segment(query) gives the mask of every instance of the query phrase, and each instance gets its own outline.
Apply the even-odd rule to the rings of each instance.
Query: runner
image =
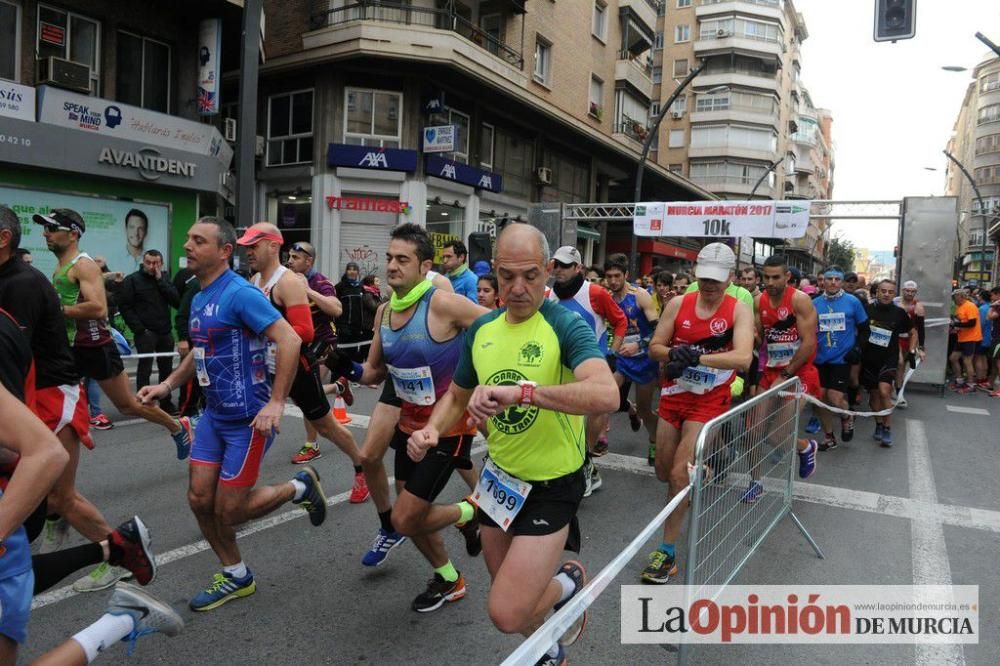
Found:
[[[211,586],[190,600],[191,610],[209,611],[231,600],[248,596],[257,591],[254,576],[244,563],[236,542],[235,528],[246,521],[266,515],[290,500],[306,509],[314,527],[322,524],[326,515],[326,501],[316,472],[308,465],[289,482],[254,489],[263,457],[275,437],[296,370],[302,340],[260,291],[227,267],[236,245],[235,231],[228,222],[204,216],[189,229],[184,247],[188,266],[198,278],[202,289],[193,299],[189,329],[193,350],[163,384],[144,387],[138,397],[146,404],[164,397],[195,373],[204,393],[206,409],[198,424],[191,460],[188,500],[202,532],[223,564],[223,572],[216,575]],[[273,386],[268,380],[266,350],[268,339],[276,345]],[[312,321],[306,318],[309,334]]]
[[[593,330],[600,350],[608,357],[618,353],[627,327],[627,321],[621,310],[611,297],[608,290],[594,283],[585,281],[581,255],[574,246],[563,246],[556,250],[552,258],[554,262],[553,274],[555,281],[549,294],[549,299],[557,302],[580,315]],[[602,486],[602,478],[590,457],[606,455],[608,448],[606,433],[610,418],[609,414],[590,414],[587,418],[587,441],[588,451],[586,459],[587,483],[584,497],[588,496]],[[607,340],[611,328],[611,342]]]
[[[892,389],[897,379],[898,363],[900,352],[899,344],[904,334],[915,340],[918,334],[910,316],[905,310],[893,303],[896,289],[895,281],[886,279],[879,282],[877,289],[877,301],[867,307],[868,320],[862,327],[861,337],[862,353],[861,383],[868,392],[872,411],[880,411],[893,407]],[[872,437],[884,447],[890,447],[894,444],[891,429],[891,415],[874,417],[877,423]],[[923,349],[915,348],[913,352],[924,358]]]
[[[184,460],[189,455],[191,444],[191,425],[186,416],[176,420],[157,406],[143,406],[131,392],[128,377],[112,336],[107,319],[107,302],[102,275],[99,268],[87,254],[80,251],[79,242],[85,231],[85,222],[77,212],[69,209],[53,209],[46,215],[34,214],[32,220],[44,228],[43,234],[49,249],[58,258],[58,265],[52,281],[62,303],[62,311],[66,321],[66,329],[77,369],[84,377],[93,378],[122,414],[139,417],[168,429],[176,446],[177,459]]]
[[[818,342],[815,360],[826,405],[846,410],[850,408],[846,396],[849,389],[851,368],[848,358],[855,349],[858,338],[858,329],[868,318],[860,299],[842,289],[844,275],[838,266],[830,266],[824,273],[824,294],[813,301],[818,314]],[[833,430],[833,416],[827,409],[819,409],[819,414],[825,437],[819,448],[820,452],[837,448],[838,442]],[[845,443],[852,440],[854,432],[854,416],[841,415],[841,438]]]
[[[695,272],[699,290],[674,299],[665,308],[651,342],[649,353],[653,360],[666,363],[665,379],[660,399],[655,471],[658,479],[668,483],[668,500],[689,485],[688,465],[693,461],[695,443],[705,423],[728,410],[732,399],[731,388],[737,371],[746,370],[751,361],[754,340],[753,315],[750,307],[724,292],[737,262],[732,249],[722,243],[709,243],[699,252]],[[677,572],[675,547],[683,522],[686,504],[682,502],[665,522],[662,543],[649,557],[649,564],[640,576],[645,583],[665,584]]]
[[[918,346],[914,347],[914,351],[918,349],[923,350],[925,342],[925,312],[924,305],[917,300],[918,286],[914,280],[904,282],[901,292],[901,296],[895,298],[893,302],[905,310],[910,319],[910,325],[906,333],[899,336],[900,357],[897,370],[895,389],[897,393],[905,376],[905,367],[911,348],[910,330],[915,329],[918,335]],[[897,400],[895,404],[897,408],[907,408],[905,397]]]
[[[990,295],[991,303],[988,318],[992,323],[989,359],[993,366],[993,371],[995,375],[1000,376],[1000,286],[990,289]],[[1000,388],[997,388],[990,393],[990,397],[1000,397]]]
[[[817,314],[812,301],[807,294],[789,285],[790,274],[785,256],[773,255],[765,260],[763,267],[764,292],[758,297],[755,318],[758,334],[766,350],[766,364],[760,377],[759,388],[764,391],[793,377],[799,377],[801,392],[817,398],[821,396],[819,376],[813,363],[816,347]],[[797,439],[800,478],[807,478],[814,473],[817,444],[815,440]],[[760,466],[763,460],[751,460],[751,482],[740,501],[751,504],[763,494],[764,489],[760,482]],[[754,426],[768,416],[756,410],[749,417],[749,426]],[[805,401],[801,401],[800,409],[805,406]]]
[[[956,307],[955,312],[951,319],[951,323],[957,332],[957,346],[950,354],[949,359],[953,375],[953,380],[949,387],[957,392],[963,394],[975,392],[975,373],[973,365],[973,358],[975,351],[982,339],[978,308],[969,300],[967,289],[956,289],[953,293],[953,301]],[[964,366],[966,375],[961,374]]]
[[[249,227],[236,244],[245,247],[250,270],[255,271],[250,282],[262,291],[274,307],[288,321],[303,342],[289,396],[302,412],[303,419],[314,426],[318,432],[331,441],[349,457],[354,467],[354,475],[350,501],[355,504],[365,501],[369,494],[362,469],[358,446],[351,433],[335,419],[323,388],[318,358],[326,353],[327,338],[314,341],[315,334],[309,301],[321,302],[332,311],[335,304],[330,302],[331,297],[309,289],[306,279],[280,265],[280,255],[283,238],[276,226],[267,222],[260,222]],[[276,357],[275,343],[269,343],[267,351],[268,373],[274,374],[273,361]],[[318,457],[302,450],[292,461],[302,464]],[[325,329],[330,331],[328,318]]]
[[[617,389],[602,352],[598,347],[591,326],[545,299],[545,283],[552,268],[544,235],[529,225],[515,224],[504,229],[498,238],[496,265],[504,307],[478,319],[467,334],[452,385],[436,406],[426,427],[412,434],[407,449],[416,459],[433,456],[444,440],[441,435],[463,419],[466,406],[477,422],[487,424],[490,454],[477,489],[484,555],[492,581],[488,604],[490,617],[499,631],[527,636],[538,628],[549,611],[561,608],[587,582],[583,565],[573,560],[559,566],[562,549],[579,550],[580,537],[576,514],[584,492],[585,427],[583,415],[610,413],[618,404]],[[578,639],[588,617],[584,614],[538,664],[565,664],[565,647]],[[470,519],[476,508],[469,502],[435,507],[442,520]],[[509,500],[497,502],[503,492]]]
[[[673,285],[673,274],[665,270],[661,270],[654,275],[654,291],[653,298],[656,308],[658,316],[662,313],[664,307],[676,294]]]
[[[650,466],[655,457],[657,417],[652,412],[651,405],[659,374],[659,365],[648,357],[648,346],[659,315],[655,308],[652,298],[645,290],[628,287],[628,258],[623,254],[611,254],[605,262],[605,277],[612,297],[627,319],[626,333],[616,358],[614,377],[620,388],[627,381],[635,386],[635,404],[627,402],[627,393],[623,397],[634,431],[645,425],[649,442],[647,458]]]
[[[413,432],[425,427],[434,405],[447,391],[463,342],[464,331],[487,310],[458,293],[439,293],[426,277],[433,261],[434,249],[424,228],[414,224],[401,224],[391,232],[387,263],[387,282],[393,290],[392,300],[377,313],[378,326],[365,365],[347,360],[342,369],[351,380],[371,385],[389,377],[401,404],[400,419],[389,446],[394,449],[397,499],[387,515],[392,537],[408,536],[435,570],[426,590],[415,598],[411,606],[416,612],[431,612],[465,597],[465,580],[449,558],[440,530],[460,522],[468,553],[475,556],[481,551],[478,522],[451,510],[448,520],[443,519],[441,508],[433,503],[456,468],[471,468],[471,444],[477,430],[464,419],[445,433],[435,455],[416,462],[406,454],[406,441]],[[374,547],[373,566],[382,562],[394,544],[378,543],[386,527],[384,521]],[[373,451],[369,455],[380,460],[382,455]]]

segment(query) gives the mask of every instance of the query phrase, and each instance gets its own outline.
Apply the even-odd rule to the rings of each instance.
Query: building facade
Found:
[[[963,283],[974,281],[983,285],[993,284],[995,277],[996,247],[1000,230],[1000,58],[985,59],[973,71],[973,80],[967,88],[947,149],[967,170],[975,181],[982,199],[978,200],[972,186],[959,167],[949,160],[946,165],[946,194],[959,197],[960,222],[958,228],[959,256],[954,277]]]

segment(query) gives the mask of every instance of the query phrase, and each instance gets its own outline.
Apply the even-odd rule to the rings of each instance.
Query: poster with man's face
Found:
[[[69,208],[78,212],[84,219],[86,230],[79,243],[80,250],[92,256],[105,257],[109,271],[130,274],[142,267],[143,254],[150,249],[159,250],[165,257],[164,265],[169,266],[168,228],[170,216],[169,206],[165,204],[153,204],[0,186],[0,204],[8,206],[17,213],[22,223],[22,237],[20,246],[31,252],[34,266],[48,276],[52,275],[57,265],[57,259],[48,248],[40,225],[32,223],[32,215],[47,212],[54,208]]]

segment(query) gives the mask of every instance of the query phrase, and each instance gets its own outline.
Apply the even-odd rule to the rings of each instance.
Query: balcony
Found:
[[[721,30],[714,34],[701,36],[694,42],[695,55],[700,58],[715,55],[734,53],[754,58],[758,58],[781,65],[784,44],[779,41],[775,41],[753,37],[743,34],[732,34]]]
[[[645,122],[634,119],[623,113],[615,124],[613,130],[613,137],[620,139],[628,139],[624,142],[638,151],[641,151],[643,142],[646,140],[649,130]]]
[[[657,22],[657,2],[650,0],[619,0],[619,10],[629,10],[651,33],[655,33]]]
[[[523,74],[524,60],[521,51],[504,41],[494,33],[485,31],[453,10],[413,6],[403,2],[367,0],[333,8],[328,0],[312,0],[311,26],[313,30],[303,35],[304,49],[326,48],[345,55],[367,50],[373,55],[441,61],[458,61],[474,67],[485,68],[510,80],[526,85],[526,78]]]
[[[709,89],[721,86],[729,86],[733,88],[749,88],[763,90],[780,94],[780,85],[776,72],[756,72],[744,70],[724,70],[714,69],[701,72],[697,79],[697,85],[701,88]]]
[[[698,178],[692,177],[691,181],[716,194],[729,194],[747,197],[753,192],[756,181],[743,178],[730,178],[720,177]],[[754,191],[754,198],[773,198],[775,190],[766,180]]]
[[[695,15],[700,19],[718,15],[732,15],[736,13],[743,15],[766,18],[784,23],[785,19],[781,1],[777,0],[699,0]]]
[[[691,123],[707,122],[722,123],[746,123],[770,126],[777,129],[780,120],[777,107],[769,111],[765,111],[760,108],[737,104],[730,104],[728,108],[708,111],[701,111],[695,110],[690,117]]]
[[[630,57],[630,52],[626,51],[619,54],[619,58],[616,62],[615,73],[615,80],[625,82],[645,99],[647,103],[652,100],[653,92],[653,82],[651,76],[651,68],[642,63],[638,58]]]
[[[714,144],[707,146],[689,146],[688,151],[689,158],[729,157],[766,162],[772,162],[778,158],[778,151],[774,149],[768,149],[754,148],[730,144]]]

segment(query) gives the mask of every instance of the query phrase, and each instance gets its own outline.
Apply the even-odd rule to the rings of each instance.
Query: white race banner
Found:
[[[762,201],[641,202],[636,204],[634,218],[634,232],[636,236],[705,237],[750,237],[799,238],[804,236],[808,227],[811,202],[803,200],[787,201]]]

